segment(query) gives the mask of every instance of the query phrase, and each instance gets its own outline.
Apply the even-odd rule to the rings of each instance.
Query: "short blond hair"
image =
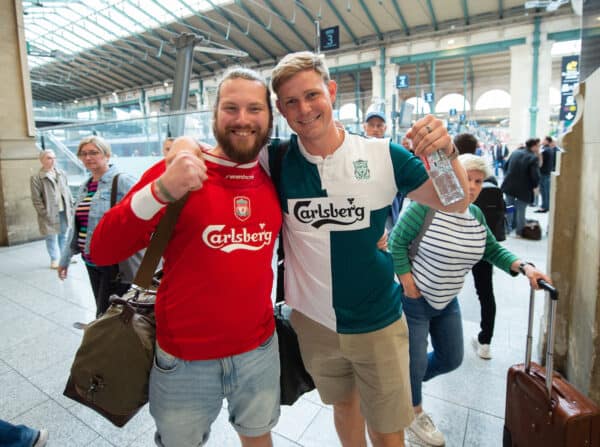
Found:
[[[466,171],[473,170],[478,171],[484,174],[484,178],[489,178],[492,174],[491,168],[483,157],[472,154],[461,154],[458,158],[461,163]]]
[[[301,71],[312,70],[316,72],[320,75],[324,82],[330,81],[329,71],[322,56],[309,51],[302,51],[300,52],[290,53],[280,60],[273,70],[271,77],[271,87],[273,92],[277,95],[283,83],[284,83]]]
[[[99,136],[94,135],[83,138],[79,143],[77,151],[77,156],[80,156],[81,148],[87,144],[93,144],[107,157],[111,157],[111,147],[109,143],[104,139]]]

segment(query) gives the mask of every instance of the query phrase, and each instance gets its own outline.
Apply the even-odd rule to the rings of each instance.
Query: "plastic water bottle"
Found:
[[[451,161],[443,150],[438,150],[427,156],[427,160],[426,166],[429,172],[429,175],[432,180],[434,187],[443,205],[448,205],[464,198],[464,193],[459,181],[451,165]]]

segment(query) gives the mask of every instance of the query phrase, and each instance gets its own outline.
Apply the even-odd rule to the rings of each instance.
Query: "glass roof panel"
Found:
[[[29,67],[33,68],[42,64],[51,62],[57,51],[67,55],[72,54],[91,48],[174,21],[174,15],[178,17],[188,17],[192,14],[186,5],[199,12],[208,11],[214,9],[207,0],[128,0],[63,0],[29,1],[23,0],[25,34],[29,50]],[[233,4],[233,0],[212,0],[212,4],[225,6]]]

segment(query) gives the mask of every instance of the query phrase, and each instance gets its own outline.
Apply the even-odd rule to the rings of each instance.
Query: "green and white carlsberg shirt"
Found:
[[[384,328],[401,317],[401,305],[399,287],[395,281],[391,255],[378,249],[376,245],[383,233],[390,206],[398,191],[406,194],[420,186],[429,178],[421,161],[405,149],[385,139],[372,139],[346,133],[343,144],[332,154],[324,158],[308,154],[295,134],[291,138],[288,151],[282,159],[280,197],[284,214],[285,294],[287,304],[323,325],[339,333],[364,333]],[[265,162],[265,150],[261,154],[262,164],[272,170],[276,158],[277,144],[272,144],[268,149],[269,164]]]

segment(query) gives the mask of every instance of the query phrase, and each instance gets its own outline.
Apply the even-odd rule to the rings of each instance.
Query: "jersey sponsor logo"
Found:
[[[370,180],[370,170],[368,166],[368,161],[366,160],[359,159],[352,162],[354,167],[354,173],[355,179],[360,180]]]
[[[244,221],[248,219],[251,214],[250,199],[244,196],[236,196],[234,199],[234,214],[240,221]]]
[[[208,247],[222,251],[226,253],[230,253],[236,250],[243,250],[256,251],[270,244],[273,236],[273,232],[265,230],[266,225],[260,222],[258,230],[254,231],[245,227],[241,228],[228,227],[225,225],[210,225],[205,228],[202,234],[202,239]]]
[[[335,231],[348,231],[370,227],[370,212],[366,198],[362,197],[323,197],[325,198],[302,199],[288,200],[288,209],[291,210],[294,218],[301,223],[309,225],[317,229],[321,229]]]

